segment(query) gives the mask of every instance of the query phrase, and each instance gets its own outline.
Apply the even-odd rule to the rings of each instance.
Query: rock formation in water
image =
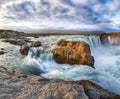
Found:
[[[29,46],[34,47],[40,47],[42,45],[40,41],[34,41],[36,42],[31,42],[31,45]]]
[[[56,48],[53,50],[53,57],[57,63],[62,64],[63,64],[67,63],[72,65],[75,64],[84,65],[88,65],[93,67],[94,65],[94,59],[92,55],[91,57],[91,53],[90,48],[88,44],[82,41],[76,41],[78,42],[69,41],[61,40],[56,43],[60,46],[62,47]]]
[[[29,44],[23,44],[21,45],[19,50],[22,55],[28,55],[28,52],[30,48],[28,45]]]
[[[3,55],[5,52],[4,51],[0,51],[0,55]]]
[[[0,66],[0,99],[120,99],[120,96],[109,92],[105,90],[93,83],[89,81],[64,81],[56,79],[46,79],[39,76],[28,75],[17,72],[14,70],[13,70]]]
[[[9,42],[11,44],[16,45],[20,45],[28,43],[31,43],[32,41],[31,42],[29,38],[19,38],[15,39],[17,38],[13,39],[5,38],[7,39],[2,40],[2,42]]]
[[[31,42],[30,47],[29,44],[26,42],[20,45],[20,49],[19,50],[21,54],[26,56],[27,54],[28,56],[28,52],[31,47],[40,47],[41,46],[41,42],[39,41],[34,41],[36,42]]]
[[[96,35],[99,36],[102,44],[105,45],[120,45],[120,33],[107,33],[103,34]]]

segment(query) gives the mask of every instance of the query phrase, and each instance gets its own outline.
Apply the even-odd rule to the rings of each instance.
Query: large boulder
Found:
[[[100,37],[101,43],[104,45],[109,45],[109,36],[106,32],[105,34],[101,34]]]
[[[56,43],[60,46],[63,46],[58,48],[53,49],[53,57],[56,62],[60,64],[65,64],[65,63],[73,65],[73,64],[84,65],[88,65],[93,67],[94,65],[94,59],[92,55],[91,57],[91,53],[90,48],[88,44],[82,41],[72,42],[74,41],[68,41],[62,40],[57,42],[62,42],[60,43]]]
[[[37,42],[32,42],[31,45],[31,47],[40,47],[41,46],[41,42],[39,41],[35,41]]]
[[[22,44],[20,47],[20,49],[19,49],[22,55],[28,55],[28,52],[30,47],[26,44]]]

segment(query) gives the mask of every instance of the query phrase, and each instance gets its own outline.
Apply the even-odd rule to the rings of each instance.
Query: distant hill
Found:
[[[98,30],[94,31],[87,31],[73,30],[64,30],[60,29],[62,30],[58,29],[43,29],[39,30],[30,30],[32,31],[27,33],[34,33],[47,34],[58,34],[56,35],[61,34],[68,34],[72,35],[77,34],[97,34],[106,33],[103,31],[96,31]]]
[[[83,35],[87,36],[92,35],[100,36],[101,34],[105,34],[110,35],[117,34],[117,36],[120,32],[111,32],[107,33],[103,31],[87,31],[73,30],[52,30],[48,29],[50,30],[44,29],[35,31],[27,32],[28,33],[18,31],[10,30],[8,30],[0,29],[0,38],[14,38],[29,37],[36,37],[41,36],[56,35]]]

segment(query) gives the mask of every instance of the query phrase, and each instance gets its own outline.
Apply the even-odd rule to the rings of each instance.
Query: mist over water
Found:
[[[102,46],[99,37],[89,36],[90,37],[78,36],[61,36],[58,38],[55,36],[49,36],[51,37],[47,37],[31,38],[32,39],[38,41],[38,40],[42,42],[42,43],[45,48],[48,44],[50,48],[48,49],[53,49],[50,47],[57,47],[53,44],[55,44],[57,40],[64,39],[72,41],[78,41],[82,40],[89,44],[91,49],[92,55],[93,55],[95,60],[95,64],[94,65],[95,69],[89,66],[85,65],[76,65],[62,64],[58,64],[53,60],[51,52],[46,53],[40,52],[42,51],[35,49],[37,48],[31,48],[27,56],[21,60],[16,61],[14,68],[12,63],[12,65],[6,64],[9,66],[18,70],[22,71],[22,72],[31,74],[40,75],[46,78],[56,78],[68,81],[85,80],[89,80],[112,92],[119,94],[120,94],[120,52],[120,46]]]

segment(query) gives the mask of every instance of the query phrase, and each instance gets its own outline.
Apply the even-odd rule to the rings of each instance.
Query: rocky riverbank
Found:
[[[39,76],[29,75],[24,74],[17,72],[14,70],[9,69],[1,66],[0,69],[0,99],[120,99],[120,96],[109,92],[105,90],[93,83],[89,81],[69,81],[69,82],[56,79],[46,79]]]

